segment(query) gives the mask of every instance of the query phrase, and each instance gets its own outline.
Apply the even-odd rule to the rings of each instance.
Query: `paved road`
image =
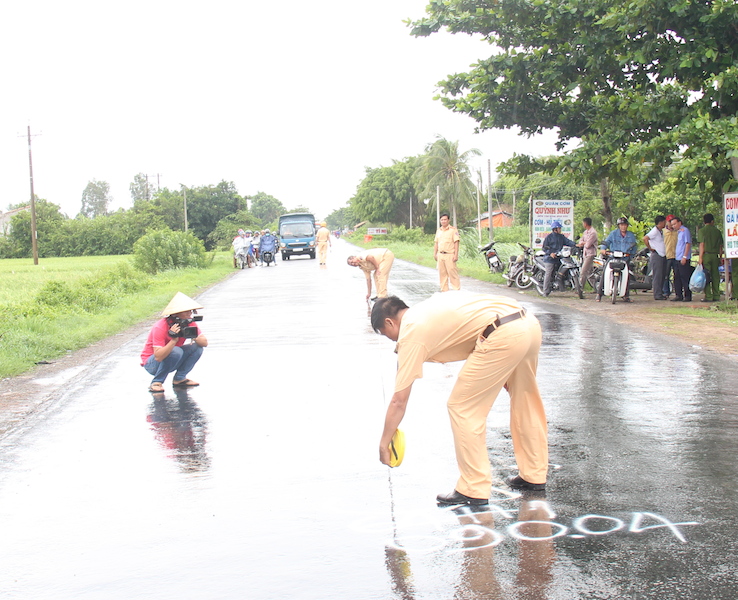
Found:
[[[514,470],[508,426],[508,400],[503,391],[489,418],[488,439],[496,480],[490,509],[480,512],[437,508],[434,495],[451,490],[457,477],[444,403],[460,365],[426,365],[424,378],[415,384],[404,426],[409,444],[404,465],[392,471],[378,463],[376,448],[395,367],[392,343],[373,333],[368,323],[363,274],[344,264],[349,246],[335,243],[327,269],[306,258],[241,272],[200,296],[210,345],[193,375],[203,386],[153,401],[137,359],[145,333],[92,367],[74,373],[65,388],[40,411],[0,439],[0,597],[11,599],[339,599],[664,599],[732,599],[738,597],[736,436],[738,383],[733,362],[660,338],[649,338],[603,320],[519,297],[539,317],[545,333],[538,374],[549,414],[552,471],[546,496],[518,496],[501,483]],[[397,261],[389,289],[411,304],[436,291],[435,272]],[[465,288],[515,294],[496,286],[464,281]]]

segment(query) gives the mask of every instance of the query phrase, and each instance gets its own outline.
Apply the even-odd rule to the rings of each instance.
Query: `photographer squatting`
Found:
[[[141,365],[154,377],[149,387],[149,392],[164,392],[163,384],[169,373],[174,372],[173,386],[194,387],[200,384],[186,377],[201,357],[204,348],[208,345],[207,339],[201,332],[196,322],[202,320],[201,316],[193,316],[193,312],[203,307],[179,291],[162,312],[163,318],[156,322],[150,331],[141,356]],[[188,340],[192,341],[188,344],[184,344]]]

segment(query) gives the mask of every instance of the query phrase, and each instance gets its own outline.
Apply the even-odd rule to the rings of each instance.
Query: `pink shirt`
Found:
[[[141,355],[141,365],[143,366],[147,361],[149,357],[153,355],[155,347],[165,347],[171,338],[167,333],[170,327],[167,318],[163,318],[158,321],[154,325],[150,331],[145,345]],[[181,337],[177,339],[176,346],[182,346],[185,342],[187,338]],[[190,325],[197,327],[198,336],[201,331],[195,322]]]
[[[598,235],[594,227],[590,227],[589,229],[585,230],[582,235],[583,247],[583,256],[586,257],[591,256],[595,256],[597,252],[596,246],[597,248]]]

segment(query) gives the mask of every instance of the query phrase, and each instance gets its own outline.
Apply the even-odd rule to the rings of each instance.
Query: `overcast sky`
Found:
[[[488,158],[494,167],[514,153],[548,154],[554,151],[554,134],[528,139],[506,130],[473,134],[475,121],[453,113],[434,100],[437,82],[491,53],[489,45],[464,35],[437,34],[428,38],[413,38],[403,20],[423,16],[427,0],[376,0],[367,4],[343,0],[217,1],[208,2],[147,0],[112,3],[73,0],[65,2],[27,0],[6,5],[0,28],[3,97],[0,118],[1,209],[30,198],[26,128],[39,135],[32,140],[35,193],[59,205],[70,217],[79,213],[82,191],[92,178],[110,183],[114,208],[131,206],[129,185],[136,173],[145,172],[170,189],[233,181],[243,196],[262,191],[277,197],[288,208],[306,204],[321,218],[348,202],[368,167],[390,166],[392,160],[418,154],[438,135],[460,142],[461,150],[477,147],[484,155],[474,163],[486,174]]]

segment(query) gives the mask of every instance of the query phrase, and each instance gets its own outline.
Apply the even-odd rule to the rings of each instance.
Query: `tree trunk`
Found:
[[[451,207],[452,207],[451,211],[452,213],[453,227],[457,228],[457,222],[456,205],[455,201],[453,197],[451,197]]]
[[[613,219],[611,203],[611,197],[609,187],[609,183],[607,178],[602,178],[600,181],[600,190],[603,207],[604,224],[606,229],[612,229],[613,225]]]

